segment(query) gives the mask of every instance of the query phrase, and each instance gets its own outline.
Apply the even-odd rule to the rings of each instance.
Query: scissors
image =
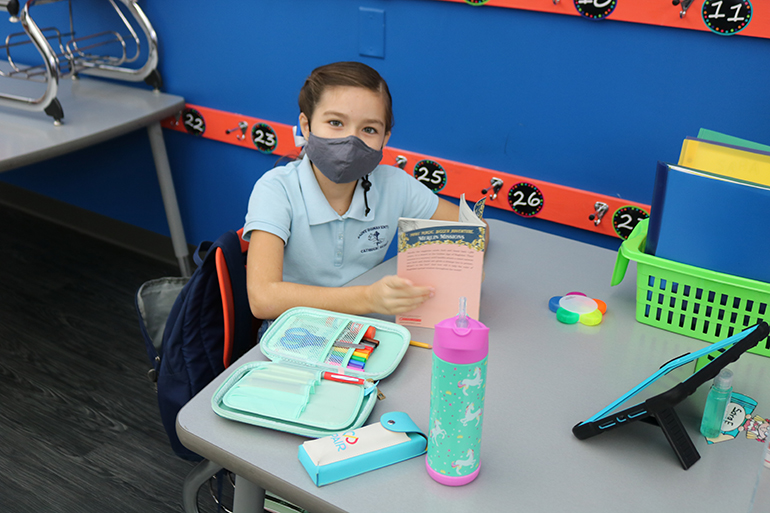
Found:
[[[284,347],[294,349],[298,349],[303,347],[325,345],[326,341],[324,338],[313,334],[305,328],[291,328],[286,330],[280,340]]]

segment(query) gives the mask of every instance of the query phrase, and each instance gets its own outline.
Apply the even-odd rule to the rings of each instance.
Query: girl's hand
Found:
[[[395,275],[390,275],[383,278],[368,287],[369,299],[373,313],[393,315],[409,311],[415,308],[433,296],[434,292],[433,287],[425,286],[416,286],[409,280],[401,278]]]

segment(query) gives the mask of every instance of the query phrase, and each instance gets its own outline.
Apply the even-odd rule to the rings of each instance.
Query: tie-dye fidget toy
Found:
[[[579,322],[582,324],[590,326],[598,325],[602,321],[603,315],[606,311],[607,307],[604,301],[597,299],[592,299],[580,292],[571,292],[563,296],[554,296],[549,301],[549,309],[557,314],[557,320],[566,324],[573,324]]]

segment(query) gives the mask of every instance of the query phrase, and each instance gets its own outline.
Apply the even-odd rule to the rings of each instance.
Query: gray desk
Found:
[[[705,343],[635,322],[635,266],[631,265],[625,282],[609,288],[616,252],[492,220],[480,319],[490,327],[490,348],[480,476],[466,487],[452,488],[435,483],[427,474],[421,457],[321,488],[314,486],[296,457],[302,437],[220,419],[210,408],[211,395],[231,371],[216,379],[179,412],[177,430],[184,445],[251,481],[313,512],[346,512],[575,511],[675,512],[684,511],[748,511],[764,445],[743,436],[711,447],[697,432],[706,391],[705,386],[676,408],[702,457],[690,470],[684,471],[659,428],[639,422],[585,441],[576,440],[570,429],[633,387],[669,359],[703,347]],[[406,411],[427,433],[431,352],[411,346],[399,368],[380,385],[387,398],[376,405],[369,422],[392,410]],[[609,308],[601,326],[561,325],[547,306],[550,297],[576,290],[604,300]],[[770,392],[765,376],[770,360],[747,353],[735,365],[735,390],[754,397],[760,404],[755,413],[770,417]],[[395,270],[395,262],[389,261],[356,280],[363,284]],[[413,329],[414,340],[432,341],[432,330]],[[256,347],[235,364],[265,358]]]
[[[65,79],[60,81],[57,95],[64,109],[64,124],[54,127],[53,120],[42,112],[28,112],[0,106],[0,173],[87,147],[147,127],[175,254],[183,276],[190,276],[189,255],[164,141],[159,121],[180,112],[184,105],[184,98],[128,86],[104,80],[83,77],[78,80]],[[4,93],[34,95],[36,87],[44,89],[44,85],[32,82],[3,78],[0,86]],[[137,197],[137,207],[142,202]]]

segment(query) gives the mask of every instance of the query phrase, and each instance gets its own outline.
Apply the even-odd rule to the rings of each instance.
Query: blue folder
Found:
[[[770,188],[763,185],[665,163],[659,161],[656,174],[645,252],[666,259],[715,271],[770,283]]]

